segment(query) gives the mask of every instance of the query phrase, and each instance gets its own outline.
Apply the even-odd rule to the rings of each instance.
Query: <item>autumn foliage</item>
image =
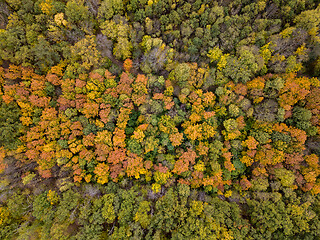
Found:
[[[22,125],[20,146],[15,150],[2,148],[3,156],[15,154],[24,162],[37,162],[39,173],[44,179],[53,176],[52,170],[56,165],[72,169],[75,183],[83,181],[104,184],[111,180],[117,182],[125,177],[138,179],[142,178],[155,181],[155,188],[165,184],[173,177],[179,181],[194,186],[223,191],[225,185],[231,185],[231,179],[226,177],[225,173],[236,174],[241,163],[244,168],[252,169],[253,178],[272,175],[279,166],[294,171],[296,178],[294,184],[306,191],[317,192],[318,160],[303,153],[307,136],[306,132],[293,125],[255,121],[248,130],[246,121],[251,115],[241,113],[246,108],[245,99],[251,99],[253,105],[263,104],[264,90],[274,76],[259,77],[247,82],[235,84],[230,82],[215,92],[204,91],[199,88],[203,83],[202,77],[206,74],[204,69],[196,70],[195,66],[191,66],[190,90],[183,89],[173,101],[174,83],[168,79],[165,83],[165,92],[153,92],[148,89],[148,77],[141,74],[133,76],[131,72],[132,61],[127,59],[124,64],[125,71],[117,78],[108,71],[92,72],[87,75],[81,75],[76,79],[62,79],[61,74],[54,69],[44,77],[35,73],[30,69],[12,65],[9,69],[2,69],[4,77],[2,81],[2,100],[7,104],[16,102],[20,110],[20,120]],[[311,124],[319,127],[319,107],[318,94],[315,81],[304,77],[296,77],[293,73],[281,76],[284,81],[283,87],[278,92],[279,106],[288,112],[301,100],[307,99],[306,108],[312,111]],[[246,190],[251,187],[250,175],[240,179],[241,189]],[[151,116],[153,105],[148,104],[156,100],[162,114],[157,117]],[[225,141],[220,149],[212,143],[222,136]],[[218,127],[218,119],[227,116],[222,128]],[[148,159],[154,153],[160,154],[158,158]],[[12,83],[17,77],[24,80]],[[6,164],[1,163],[2,170]],[[190,110],[186,111],[186,103]]]

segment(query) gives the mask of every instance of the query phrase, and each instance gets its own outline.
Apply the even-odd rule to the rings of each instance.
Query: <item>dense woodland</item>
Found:
[[[320,239],[320,11],[319,0],[65,0],[0,0],[0,239],[50,239],[54,240],[135,239],[227,240],[256,239]]]

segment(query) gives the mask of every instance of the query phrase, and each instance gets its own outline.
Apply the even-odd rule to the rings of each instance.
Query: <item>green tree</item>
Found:
[[[21,117],[20,110],[16,103],[14,102],[7,104],[2,101],[0,101],[0,135],[0,146],[2,146],[8,149],[13,149],[17,148],[20,143],[19,137],[21,136],[22,126],[22,125],[19,118]]]
[[[88,19],[90,15],[87,7],[85,6],[84,5],[84,1],[82,0],[71,0],[73,1],[68,1],[66,5],[65,12],[66,16],[68,21],[74,24],[78,24],[82,21],[84,21]]]

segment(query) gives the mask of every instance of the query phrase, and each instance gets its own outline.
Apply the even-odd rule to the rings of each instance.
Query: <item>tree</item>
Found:
[[[7,104],[2,101],[0,101],[0,122],[1,120],[0,127],[0,146],[2,146],[8,149],[12,150],[18,147],[20,143],[19,137],[21,136],[22,125],[20,121],[20,112],[19,108],[15,102],[10,102],[12,103]]]
[[[82,21],[83,21],[87,20],[90,15],[86,6],[84,6],[84,2],[80,0],[81,1],[77,1],[73,0],[72,1],[68,1],[66,5],[65,13],[67,17],[67,20],[71,22],[71,23],[78,24]]]
[[[91,69],[91,67],[95,67],[99,66],[100,60],[100,53],[97,49],[96,40],[95,36],[91,35],[87,35],[87,36],[76,43],[75,44],[71,49],[72,56],[73,60],[71,61],[76,62],[80,60],[81,65],[87,70]]]
[[[34,45],[34,46],[31,50],[34,56],[35,65],[39,68],[41,73],[48,72],[49,68],[53,66],[60,61],[60,58],[56,48],[52,47],[49,43],[50,42],[46,41],[44,37],[39,36],[38,39],[38,43]]]
[[[104,184],[108,182],[109,170],[109,166],[104,163],[98,163],[98,164],[95,168],[94,173],[96,174],[97,178],[97,183],[102,184]]]
[[[184,172],[188,171],[189,169],[189,164],[195,164],[195,160],[197,156],[195,152],[189,149],[187,150],[189,151],[184,152],[179,158],[176,162],[174,166],[173,172],[176,173],[180,175]]]

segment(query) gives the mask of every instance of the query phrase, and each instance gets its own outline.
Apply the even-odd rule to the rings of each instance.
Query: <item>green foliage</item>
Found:
[[[292,186],[295,180],[295,177],[293,172],[292,171],[281,168],[282,169],[276,169],[275,172],[275,176],[280,179],[281,184],[285,187],[289,187]]]
[[[85,6],[83,1],[78,1],[72,0],[74,1],[68,1],[66,5],[65,12],[68,21],[69,21],[72,23],[79,23],[82,21],[87,20],[89,15],[88,8]]]
[[[141,146],[137,140],[135,139],[132,139],[128,140],[127,148],[132,152],[137,154],[141,154],[142,150]]]
[[[223,124],[225,128],[228,132],[232,132],[233,130],[237,129],[238,125],[235,119],[230,118],[230,119],[224,121]]]
[[[0,146],[2,146],[9,149],[13,149],[17,148],[20,143],[19,137],[21,136],[22,125],[19,120],[20,116],[20,111],[17,105],[13,102],[7,104],[2,101],[1,100],[0,113]]]
[[[135,203],[137,199],[137,193],[132,189],[128,190],[130,191],[122,191],[121,199],[122,198],[121,204],[119,209],[118,218],[119,222],[121,225],[125,225],[129,223],[133,218],[135,209]]]
[[[32,54],[33,53],[35,65],[39,68],[40,72],[46,72],[50,69],[49,68],[56,64],[60,61],[60,57],[58,52],[56,48],[52,47],[48,41],[43,37],[39,36],[38,39],[38,43],[34,45],[34,46],[31,50]]]
[[[186,83],[190,75],[190,67],[185,63],[181,64],[178,64],[174,71],[175,80],[176,80],[178,84],[182,87],[185,87],[187,83]]]
[[[62,197],[56,210],[55,213],[57,219],[62,222],[62,221],[66,221],[72,223],[75,221],[74,216],[71,215],[71,211],[78,207],[80,199],[80,194],[70,190],[67,191],[63,192]]]
[[[114,209],[113,205],[114,199],[115,198],[114,194],[105,194],[103,197],[103,205],[102,210],[101,208],[103,218],[106,219],[107,223],[112,223],[115,219],[116,218]]]
[[[311,111],[307,109],[300,107],[298,107],[298,106],[294,108],[292,116],[295,121],[309,121],[311,119],[312,115]]]
[[[47,192],[45,192],[35,197],[33,204],[33,210],[32,215],[37,219],[41,221],[45,224],[47,224],[51,222],[54,216],[53,207],[50,203],[47,198]]]

